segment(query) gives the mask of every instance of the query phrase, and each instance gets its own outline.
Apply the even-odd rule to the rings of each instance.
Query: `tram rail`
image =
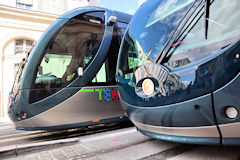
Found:
[[[48,141],[64,139],[72,138],[87,135],[118,129],[119,129],[132,126],[132,124],[130,123],[125,122],[123,123],[115,123],[109,124],[84,127],[71,129],[62,130],[44,131],[24,131],[16,130],[14,129],[14,125],[10,124],[6,126],[5,127],[7,128],[1,130],[0,133],[0,152],[2,151],[1,150],[7,147],[12,146],[22,145]],[[0,125],[0,129],[1,128],[5,125]]]

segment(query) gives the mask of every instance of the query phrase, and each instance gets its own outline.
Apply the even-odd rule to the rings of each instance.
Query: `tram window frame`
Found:
[[[118,21],[117,24],[118,34],[119,38],[119,42],[121,45],[122,38],[123,38],[125,33],[127,29],[128,23]]]
[[[112,36],[112,40],[105,59],[102,65],[97,73],[87,85],[88,86],[104,86],[115,85],[117,84],[115,76],[116,72],[116,67],[118,56],[118,54],[120,46],[120,40],[119,33],[121,32],[120,28],[116,25],[115,24]],[[106,81],[104,82],[93,82],[94,78],[99,74],[100,74],[100,71],[103,66],[105,66],[105,71]]]

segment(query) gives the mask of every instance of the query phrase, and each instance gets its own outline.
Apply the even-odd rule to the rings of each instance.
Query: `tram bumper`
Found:
[[[159,140],[163,140],[182,143],[212,145],[220,145],[220,136],[215,122],[211,120],[210,115],[201,108],[201,111],[197,110],[188,103],[190,101],[182,102],[182,103],[163,106],[151,107],[140,107],[132,105],[127,103],[121,99],[122,105],[126,113],[130,120],[134,123],[138,130],[140,132],[145,135]],[[200,97],[194,100],[200,101],[204,101],[209,98],[210,95]],[[203,119],[200,121],[196,119]]]

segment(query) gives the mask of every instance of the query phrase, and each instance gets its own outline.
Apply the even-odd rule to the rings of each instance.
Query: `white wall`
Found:
[[[23,54],[14,54],[15,43],[15,39],[23,38],[26,39],[32,40],[36,42],[42,34],[42,32],[34,31],[27,31],[19,29],[15,29],[7,28],[1,29],[0,27],[0,39],[4,39],[2,46],[3,44],[2,53],[2,75],[1,73],[2,78],[0,82],[1,82],[1,86],[2,96],[1,94],[2,105],[3,109],[1,110],[6,116],[7,112],[7,108],[8,98],[9,93],[11,90],[14,80],[14,64],[22,62],[21,61],[23,57],[24,59],[25,55]]]
[[[14,7],[16,6],[16,0],[0,0],[0,4]]]
[[[81,7],[84,6],[88,6],[88,0],[68,0],[67,5],[67,10],[69,11],[75,8]]]

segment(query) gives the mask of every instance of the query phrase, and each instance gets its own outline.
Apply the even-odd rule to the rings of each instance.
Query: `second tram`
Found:
[[[240,13],[239,9],[240,5],[240,0],[174,0],[147,0],[136,13],[132,19],[127,30],[122,44],[120,50],[117,70],[118,88],[122,104],[128,116],[142,134],[158,139],[184,143],[207,144],[240,145],[240,81]]]
[[[131,17],[131,15],[98,7],[84,7],[75,9],[61,16],[49,27],[36,44],[33,49],[22,62],[10,96],[9,109],[9,116],[14,123],[17,129],[28,130],[54,130],[65,129],[98,124],[114,123],[127,120],[122,109],[118,99],[118,95],[116,87],[115,72],[119,47],[121,39]]]

